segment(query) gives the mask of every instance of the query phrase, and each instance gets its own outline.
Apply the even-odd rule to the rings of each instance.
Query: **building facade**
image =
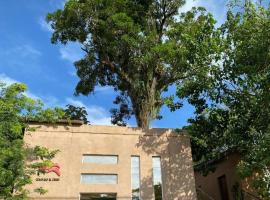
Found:
[[[241,180],[237,173],[237,166],[241,158],[241,156],[237,153],[229,153],[229,154],[211,164],[215,169],[213,172],[209,172],[206,176],[202,175],[198,169],[195,165],[195,178],[197,193],[198,200],[262,200],[255,191],[252,186],[252,179],[253,177]]]
[[[238,176],[237,177],[236,167],[238,163],[240,158],[238,154],[230,154],[230,156],[224,158],[218,161],[214,164],[215,170],[214,172],[209,172],[206,176],[202,175],[199,171],[195,170],[195,174],[196,186],[199,200],[233,200],[237,198],[237,195],[235,190],[239,189],[240,185],[240,180]]]
[[[58,200],[62,199],[79,200],[167,200],[196,200],[196,194],[189,135],[182,133],[175,133],[169,129],[151,129],[145,133],[141,129],[111,126],[95,126],[75,124],[71,125],[65,124],[57,124],[56,126],[43,124],[34,124],[31,125],[38,128],[34,133],[25,133],[25,141],[28,146],[43,146],[52,150],[57,149],[60,151],[53,160],[54,166],[44,169],[44,174],[37,175],[33,177],[33,184],[29,185],[29,190],[32,191],[37,188],[41,187],[48,189],[48,193],[42,196],[33,192],[30,195],[32,199],[45,199]]]

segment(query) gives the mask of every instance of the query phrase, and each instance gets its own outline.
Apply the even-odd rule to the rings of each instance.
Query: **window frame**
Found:
[[[164,197],[164,187],[163,172],[162,160],[161,156],[157,155],[154,156],[152,156],[152,181],[153,185],[154,199],[155,200],[156,196],[155,198],[155,190],[154,185],[155,187],[154,180],[154,158],[159,158],[160,163],[158,164],[160,164],[160,168],[161,184],[161,194],[162,194],[161,196],[162,200],[166,199]]]
[[[112,173],[81,173],[80,179],[80,183],[83,184],[99,185],[117,185],[119,181],[119,179],[118,174]],[[83,175],[87,175],[92,176],[90,175],[97,176],[115,176],[116,178],[116,182],[114,183],[93,183],[85,182],[81,181],[83,180]]]
[[[133,189],[135,188],[132,188],[133,187],[132,182],[133,184],[132,169],[132,158],[138,158],[138,171],[139,169],[138,173],[139,172],[138,174],[139,178],[138,176],[139,182],[139,189],[138,187],[139,191],[139,200],[141,200],[141,159],[139,155],[131,155],[130,158],[131,163],[130,164],[131,180],[131,199],[133,199]]]
[[[89,164],[104,165],[117,165],[119,162],[119,157],[118,155],[108,154],[82,154],[82,161],[81,159],[82,164]],[[85,162],[85,158],[86,156],[101,157],[116,157],[116,163],[106,163],[90,162]]]

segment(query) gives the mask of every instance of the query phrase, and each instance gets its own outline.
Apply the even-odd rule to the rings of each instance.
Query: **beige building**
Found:
[[[48,193],[41,196],[35,193],[29,195],[34,199],[43,199],[58,200],[62,199],[79,200],[167,200],[196,200],[195,182],[194,177],[190,144],[190,139],[188,135],[184,133],[178,134],[169,129],[151,129],[145,133],[141,129],[111,126],[93,126],[76,123],[71,126],[67,124],[58,124],[55,126],[43,124],[33,124],[32,126],[38,127],[37,131],[33,133],[25,133],[25,142],[31,147],[37,145],[60,150],[53,161],[55,165],[49,169],[43,169],[46,173],[33,177],[33,184],[29,186],[30,192],[36,188],[41,187],[48,189]]]
[[[230,156],[216,161],[212,164],[215,168],[215,172],[210,172],[206,175],[208,176],[203,176],[199,171],[195,170],[195,175],[196,185],[198,192],[198,199],[201,200],[233,200],[237,197],[236,196],[234,189],[236,189],[237,185],[240,182],[236,172],[236,166],[239,160],[239,156],[236,154],[231,154]]]
[[[218,160],[214,160],[210,165],[215,167],[215,171],[207,173],[207,176],[203,176],[198,170],[199,166],[195,166],[195,178],[196,186],[197,190],[198,200],[240,200],[238,199],[245,200],[261,200],[256,193],[250,186],[250,182],[248,179],[242,180],[238,177],[237,172],[237,165],[241,158],[239,154],[235,153],[231,153]]]

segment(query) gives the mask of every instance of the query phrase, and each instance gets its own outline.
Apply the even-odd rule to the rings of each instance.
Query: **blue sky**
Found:
[[[0,80],[10,83],[17,82],[22,82],[27,84],[29,89],[27,93],[30,97],[42,99],[46,106],[62,106],[69,104],[86,107],[88,112],[91,124],[98,125],[106,125],[110,124],[110,115],[109,110],[114,106],[112,102],[116,94],[111,88],[97,88],[96,92],[88,97],[82,96],[76,97],[73,95],[75,87],[78,81],[73,62],[82,57],[82,52],[77,44],[70,44],[66,46],[60,45],[54,45],[50,43],[51,30],[44,20],[47,13],[53,11],[58,8],[62,8],[64,4],[64,0],[12,0],[4,1],[0,1],[0,34],[1,38],[0,43]],[[172,113],[166,108],[162,108],[161,113],[164,116],[162,120],[154,121],[152,127],[178,128],[187,124],[187,119],[193,115],[194,108],[186,103],[183,108],[178,111]],[[218,23],[222,23],[226,16],[226,0],[187,0],[187,4],[181,10],[186,11],[195,6],[204,6],[218,18]],[[131,126],[137,126],[133,117],[128,123]],[[172,87],[171,92],[174,92]]]

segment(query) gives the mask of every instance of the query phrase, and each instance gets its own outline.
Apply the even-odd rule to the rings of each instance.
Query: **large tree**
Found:
[[[124,121],[132,115],[136,117],[138,126],[147,129],[152,119],[160,118],[159,111],[162,105],[166,104],[173,110],[181,107],[181,103],[175,103],[172,96],[162,98],[162,93],[166,92],[171,85],[184,82],[186,78],[198,74],[207,74],[209,65],[217,47],[216,41],[211,38],[215,33],[215,19],[202,8],[194,9],[186,13],[179,13],[180,8],[185,4],[185,0],[67,0],[63,9],[48,14],[48,19],[54,31],[52,38],[53,43],[62,42],[60,43],[76,42],[80,43],[85,54],[84,58],[75,63],[77,74],[80,79],[76,88],[76,94],[87,95],[94,91],[95,86],[112,86],[119,94],[114,103],[119,105],[118,109],[112,109],[112,122],[119,125],[125,125]]]
[[[28,191],[24,188],[27,184],[31,184],[31,175],[41,172],[42,167],[46,167],[52,164],[51,160],[57,152],[57,150],[53,150],[51,151],[44,147],[37,146],[33,148],[27,147],[23,140],[25,130],[26,131],[35,131],[27,125],[30,120],[55,122],[64,116],[64,111],[61,109],[43,109],[41,102],[30,98],[25,95],[26,86],[22,84],[14,84],[7,86],[0,81],[0,199],[11,200],[27,200]],[[42,188],[36,188],[36,192],[43,194],[46,190]]]
[[[191,103],[196,106],[196,117],[190,121],[192,125],[188,127],[193,136],[194,152],[194,157],[196,161],[207,161],[233,151],[239,152],[242,157],[238,167],[241,178],[251,177],[256,172],[260,174],[258,175],[253,183],[254,189],[255,187],[262,198],[270,199],[270,95],[270,6],[264,6],[263,1],[259,1],[255,4],[253,1],[245,0],[232,7],[228,12],[226,22],[219,28],[221,41],[217,55],[210,68],[208,77],[197,78],[197,84],[193,81],[184,86],[186,88],[185,92],[179,85],[179,95],[188,97]],[[194,91],[190,92],[191,87]],[[204,79],[208,81],[201,81]]]

